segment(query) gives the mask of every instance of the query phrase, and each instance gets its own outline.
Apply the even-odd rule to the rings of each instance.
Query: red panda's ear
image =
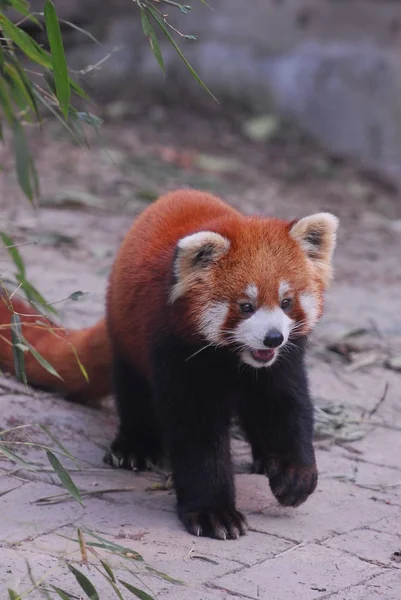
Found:
[[[337,217],[330,213],[316,213],[316,214],[303,218],[290,225],[290,235],[301,245],[307,256],[318,270],[324,285],[328,284],[332,274],[331,261],[336,242],[336,234],[339,221]]]
[[[170,295],[170,302],[173,303],[177,298],[181,296],[199,279],[199,275],[203,272],[206,274],[208,267],[224,255],[228,250],[230,246],[230,241],[226,238],[217,233],[209,231],[201,231],[184,237],[178,241],[173,262],[173,267],[174,283]]]

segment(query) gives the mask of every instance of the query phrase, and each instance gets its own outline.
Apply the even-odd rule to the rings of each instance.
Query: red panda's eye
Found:
[[[254,312],[254,308],[252,304],[250,303],[241,303],[240,306],[240,311],[244,314],[250,314]]]
[[[291,309],[292,301],[293,300],[286,298],[288,299],[283,299],[281,302],[281,308],[284,310],[289,310],[290,307]]]

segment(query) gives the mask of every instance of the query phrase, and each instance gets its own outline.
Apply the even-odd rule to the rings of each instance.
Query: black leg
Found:
[[[154,365],[155,399],[163,428],[164,437],[173,472],[173,479],[177,497],[177,508],[179,517],[190,533],[222,539],[239,537],[245,533],[246,521],[235,508],[235,491],[230,449],[230,421],[232,410],[232,400],[227,389],[227,375],[224,362],[220,363],[215,350],[202,352],[191,360],[185,360],[194,352],[169,339],[155,348],[153,359]]]
[[[243,381],[242,399],[240,405],[240,415],[243,427],[251,444],[253,457],[253,472],[267,474],[273,493],[281,504],[287,506],[297,506],[303,503],[315,489],[317,484],[317,471],[313,446],[313,408],[309,395],[308,384],[303,360],[305,341],[299,339],[289,352],[278,359],[274,366],[260,372],[256,380],[245,375]]]
[[[161,435],[152,404],[150,387],[144,378],[136,372],[132,366],[119,357],[114,360],[114,389],[118,413],[120,422],[118,434],[111,446],[112,453],[118,458],[120,468],[130,469],[145,470],[147,459],[155,464],[160,462],[162,455]],[[113,464],[113,457],[108,452],[104,459],[108,464]]]

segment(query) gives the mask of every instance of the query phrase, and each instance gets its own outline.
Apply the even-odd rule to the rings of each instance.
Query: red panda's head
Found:
[[[323,297],[332,275],[331,261],[336,239],[338,219],[330,213],[319,213],[291,222],[275,219],[248,217],[233,218],[214,224],[213,230],[199,231],[184,237],[178,242],[174,264],[175,283],[171,290],[170,301],[173,305],[180,297],[185,304],[187,315],[192,327],[207,343],[218,346],[231,346],[243,362],[256,368],[270,366],[292,338],[309,334],[323,313]]]

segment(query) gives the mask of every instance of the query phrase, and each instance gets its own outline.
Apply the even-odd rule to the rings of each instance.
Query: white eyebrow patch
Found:
[[[251,300],[256,303],[258,299],[258,287],[254,284],[249,284],[245,291],[246,296]]]
[[[289,292],[291,288],[289,283],[284,281],[281,281],[279,285],[279,298],[281,299]]]
[[[307,318],[308,326],[313,327],[317,323],[319,315],[319,308],[317,299],[315,295],[311,293],[305,293],[300,294],[299,299],[302,308]]]

